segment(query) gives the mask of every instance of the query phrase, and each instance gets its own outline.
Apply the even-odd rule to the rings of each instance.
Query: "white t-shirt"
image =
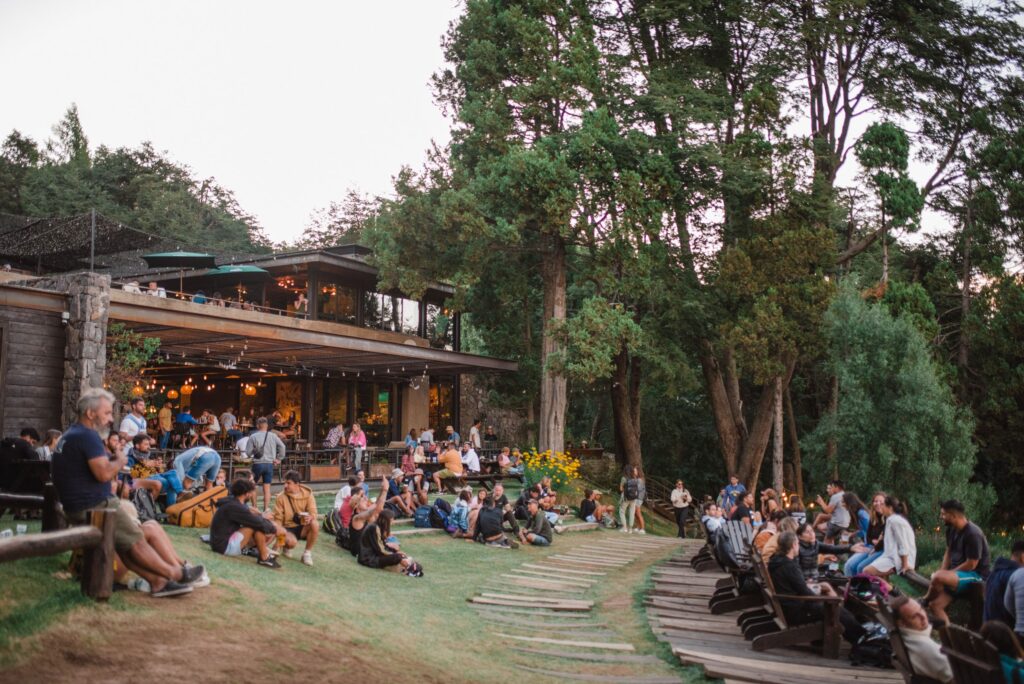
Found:
[[[145,432],[146,426],[146,418],[138,417],[129,412],[122,420],[118,431],[124,433],[127,437],[130,440],[141,432]]]
[[[471,427],[470,434],[470,443],[472,447],[477,448],[481,448],[481,437],[479,429],[475,425]]]
[[[476,452],[473,448],[471,448],[462,455],[462,461],[468,471],[480,473],[480,463],[479,458]]]
[[[843,496],[844,492],[840,491],[833,494],[830,498],[829,505],[832,509],[831,518],[830,522],[840,528],[845,528],[849,526],[850,522],[850,515],[843,502]]]
[[[351,495],[351,485],[345,484],[339,490],[336,495],[334,502],[334,506],[335,510],[339,510],[344,500],[344,499]]]
[[[237,418],[232,414],[226,412],[220,416],[220,421],[223,426],[225,430],[230,430],[234,429],[237,424]]]
[[[246,450],[246,446],[249,440],[249,436],[247,435],[237,440],[235,444],[237,450],[244,454]]]

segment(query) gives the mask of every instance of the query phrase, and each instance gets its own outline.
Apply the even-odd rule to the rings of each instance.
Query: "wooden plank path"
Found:
[[[546,680],[662,684],[681,680],[658,656],[639,653],[634,645],[620,635],[620,620],[601,621],[601,606],[591,598],[595,592],[615,583],[617,574],[638,561],[660,558],[680,547],[679,540],[672,538],[615,534],[609,530],[588,534],[583,542],[562,548],[557,537],[553,547],[519,566],[494,577],[468,601],[492,635],[522,657],[514,665],[530,676]]]
[[[734,684],[754,682],[761,684],[820,684],[824,682],[843,682],[847,684],[885,684],[903,681],[895,670],[853,667],[844,657],[837,660],[823,658],[810,649],[785,648],[756,653],[744,638],[736,622],[737,613],[712,615],[707,605],[717,580],[727,577],[724,573],[706,572],[698,574],[690,568],[689,559],[700,550],[703,542],[698,540],[686,540],[681,543],[682,552],[659,564],[652,572],[653,588],[648,591],[644,601],[649,623],[656,637],[670,645],[673,653],[683,664],[700,666],[707,677],[723,679]]]

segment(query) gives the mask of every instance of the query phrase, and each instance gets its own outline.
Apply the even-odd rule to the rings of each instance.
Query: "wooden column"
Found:
[[[62,513],[62,508],[59,502],[55,485],[51,481],[44,485],[42,517],[42,532],[50,532],[62,529],[66,527],[66,522]]]
[[[115,557],[114,542],[114,527],[116,514],[112,511],[98,510],[91,513],[90,524],[101,531],[102,538],[99,544],[85,551],[83,558],[81,577],[82,590],[85,595],[99,601],[107,601],[113,592],[113,565]]]

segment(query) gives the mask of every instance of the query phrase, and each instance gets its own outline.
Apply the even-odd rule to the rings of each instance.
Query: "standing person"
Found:
[[[171,436],[173,428],[173,414],[171,402],[166,401],[158,413],[157,421],[159,433],[159,448],[163,450],[167,449]]]
[[[746,488],[739,480],[737,475],[733,474],[729,476],[729,484],[724,487],[721,491],[719,504],[723,511],[723,515],[727,517],[732,515],[733,509],[746,492]]]
[[[220,417],[220,424],[226,435],[231,438],[233,444],[243,437],[242,431],[238,429],[238,420],[234,413],[233,407],[228,407]]]
[[[254,481],[257,485],[262,484],[263,494],[263,512],[267,514],[270,510],[270,488],[274,475],[274,467],[280,464],[286,453],[285,445],[277,435],[269,430],[269,421],[264,417],[260,417],[257,421],[257,431],[249,436],[246,446],[246,455],[253,459],[252,468]]]
[[[353,423],[348,439],[348,445],[353,451],[353,464],[356,471],[361,471],[363,455],[367,445],[366,434],[363,432],[359,423]]]
[[[522,543],[538,546],[549,546],[553,540],[553,531],[550,522],[541,510],[538,499],[531,498],[527,503],[528,517],[526,527],[520,529],[519,536]]]
[[[476,418],[471,426],[469,444],[474,450],[482,448],[481,430],[482,422],[482,418]]]
[[[420,430],[419,437],[420,444],[427,448],[434,444],[434,437],[433,430],[428,427],[424,427]]]
[[[249,502],[255,503],[256,496],[255,485],[249,478],[236,478],[230,485],[229,496],[215,502],[216,509],[210,527],[210,545],[212,550],[227,556],[240,556],[249,548],[255,547],[258,552],[257,565],[277,570],[282,566],[270,555],[269,544],[273,541],[277,529],[274,523],[262,516],[248,505]]]
[[[120,424],[118,431],[121,437],[127,441],[131,441],[138,433],[146,434],[147,422],[145,416],[145,409],[146,401],[141,397],[135,397],[130,402],[130,412],[124,416]]]
[[[681,539],[686,537],[685,530],[685,526],[690,514],[692,501],[692,497],[686,488],[683,479],[678,479],[670,497],[674,512],[678,528],[678,535]]]
[[[150,595],[157,598],[191,593],[193,584],[203,578],[203,567],[177,563],[170,543],[161,537],[157,547],[150,544],[142,524],[126,505],[111,493],[111,482],[127,464],[127,457],[119,452],[111,459],[98,432],[112,426],[114,396],[100,388],[90,388],[82,393],[77,405],[79,420],[64,433],[59,452],[55,452],[52,464],[53,479],[68,522],[75,525],[88,524],[92,509],[105,508],[114,518],[114,547],[124,565],[146,580],[151,588]],[[160,525],[152,521],[145,525]]]
[[[619,488],[621,495],[619,514],[622,533],[631,533],[635,527],[636,513],[641,494],[641,475],[638,467],[634,465],[627,465],[624,469],[620,482]]]
[[[301,562],[309,567],[313,565],[311,552],[317,539],[319,530],[316,502],[310,488],[301,484],[299,473],[293,470],[285,473],[283,490],[276,496],[273,512],[274,522],[286,531],[286,549],[283,554],[290,558],[290,549],[300,540],[306,540],[306,545],[301,557]]]
[[[948,624],[949,620],[945,610],[955,597],[961,595],[973,584],[983,582],[989,575],[990,555],[988,542],[980,528],[966,518],[964,505],[958,500],[952,499],[943,502],[940,506],[942,518],[947,527],[946,534],[947,547],[940,569],[932,574],[929,589],[922,601],[932,612],[936,619]]]
[[[297,296],[293,304],[296,316],[300,318],[308,318],[308,305],[309,301],[305,293],[300,291]]]

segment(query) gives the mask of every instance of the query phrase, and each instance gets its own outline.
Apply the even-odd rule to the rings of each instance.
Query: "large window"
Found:
[[[347,424],[349,420],[348,415],[348,405],[350,382],[334,379],[326,379],[315,382],[314,404],[315,426],[315,437],[317,441],[324,439],[331,428],[340,423]]]
[[[419,302],[395,296],[372,292],[364,292],[363,296],[364,308],[364,323],[365,327],[397,332],[409,335],[419,335]]]
[[[367,443],[371,446],[387,446],[392,439],[395,410],[397,395],[391,383],[356,383],[356,422],[359,422],[367,437]]]
[[[454,320],[452,311],[448,308],[433,304],[426,304],[426,324],[425,335],[431,347],[450,351],[454,350]]]
[[[320,281],[318,285],[317,298],[317,316],[318,320],[332,321],[342,323],[355,324],[357,320],[357,290],[353,288],[339,285],[333,282]]]
[[[431,377],[429,388],[429,425],[435,432],[435,437],[440,440],[446,426],[455,424],[455,401],[454,378],[448,377]]]

